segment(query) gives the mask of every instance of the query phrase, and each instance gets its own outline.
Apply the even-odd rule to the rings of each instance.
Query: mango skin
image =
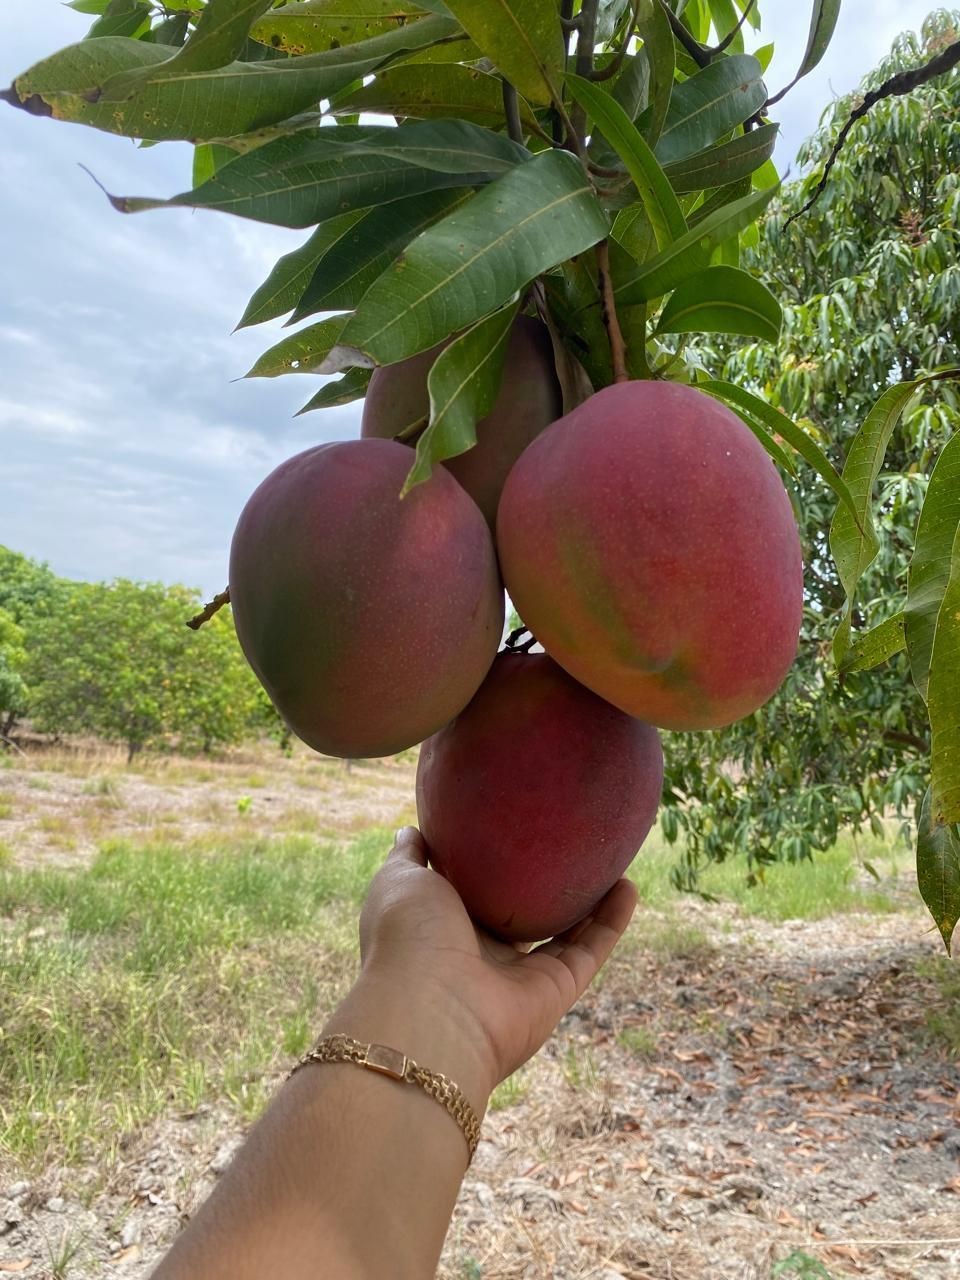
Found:
[[[476,424],[477,443],[472,449],[442,463],[479,505],[492,530],[504,481],[523,449],[562,413],[562,394],[556,374],[551,339],[542,322],[520,315],[514,323],[509,336],[500,391],[491,412]],[[398,363],[375,370],[365,397],[361,428],[362,437],[391,438],[429,413],[430,407],[427,380],[430,369],[446,343]]]
[[[551,937],[580,921],[620,877],[635,856],[655,820],[662,789],[663,757],[656,729],[617,710],[574,681],[545,654],[500,653],[474,699],[456,719],[422,745],[417,776],[417,813],[432,865],[457,888],[471,917],[492,933],[509,940],[534,941]]]
[[[286,461],[262,482],[246,504],[234,534],[230,560],[230,592],[237,633],[247,659],[293,733],[320,753],[351,758],[390,755],[420,742],[457,714],[471,699],[493,661],[502,634],[504,598],[491,536],[477,506],[442,468],[402,500],[398,497],[411,463],[409,449],[389,441],[357,440],[317,446]]]
[[[508,478],[499,508],[497,541],[506,587],[520,614],[545,648],[570,674],[622,710],[667,730],[718,728],[750,715],[778,689],[796,655],[803,605],[801,544],[790,503],[774,464],[751,432],[731,410],[695,388],[669,382],[623,382],[603,389],[545,431],[526,450]]]

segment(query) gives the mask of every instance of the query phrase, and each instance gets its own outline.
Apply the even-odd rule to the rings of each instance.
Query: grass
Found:
[[[13,813],[13,807],[8,798],[4,795],[0,795],[0,820],[7,819],[11,817]]]
[[[957,963],[943,956],[937,956],[923,961],[917,966],[918,974],[922,977],[933,980],[938,998],[935,1005],[926,1009],[924,1016],[925,1033],[928,1039],[945,1049],[952,1056],[960,1059],[960,974]]]
[[[518,1104],[528,1092],[529,1083],[522,1069],[515,1072],[496,1086],[489,1100],[489,1109],[493,1111],[503,1110]]]
[[[273,1085],[273,1073],[301,1053],[353,974],[356,952],[356,913],[371,876],[390,845],[390,832],[372,828],[345,850],[299,837],[196,842],[188,847],[115,841],[105,845],[88,868],[0,871],[0,912],[14,921],[0,939],[0,1126],[5,1151],[28,1170],[39,1170],[53,1150],[65,1165],[119,1151],[123,1137],[169,1109],[192,1111],[210,1097],[226,1097],[244,1120],[259,1114]]]
[[[623,1028],[616,1036],[617,1042],[635,1056],[648,1061],[658,1057],[659,1047],[657,1037],[649,1028],[639,1026]]]
[[[897,905],[883,888],[884,878],[894,876],[906,858],[905,846],[873,837],[857,840],[845,833],[831,849],[802,864],[779,864],[763,869],[757,884],[748,884],[746,865],[738,859],[703,867],[698,885],[705,894],[737,905],[744,913],[776,922],[792,919],[816,919],[851,911],[884,912],[895,910]],[[628,872],[638,889],[642,903],[660,909],[683,902],[683,897],[670,886],[669,876],[678,854],[664,840],[656,827]],[[863,868],[868,862],[881,878],[866,888],[863,883]]]

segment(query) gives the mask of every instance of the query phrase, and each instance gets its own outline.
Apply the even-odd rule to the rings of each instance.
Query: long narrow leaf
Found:
[[[953,543],[949,576],[937,620],[930,660],[927,701],[932,734],[931,749],[931,803],[933,820],[938,824],[957,825],[960,821],[960,526],[958,526]]]
[[[339,339],[349,316],[338,315],[303,329],[274,345],[257,360],[245,377],[275,377],[290,373],[321,373],[326,371],[322,367],[330,351]]]
[[[636,186],[655,232],[658,248],[664,249],[682,236],[687,230],[686,222],[671,185],[646,141],[621,106],[608,94],[586,79],[571,74],[566,77],[566,83],[573,97],[589,114],[623,162]]]
[[[333,407],[353,402],[364,397],[373,371],[369,369],[354,368],[347,371],[342,377],[331,379],[299,410],[296,416],[324,408]]]
[[[637,30],[643,42],[651,72],[649,115],[643,127],[645,139],[651,147],[655,147],[660,137],[669,107],[674,84],[675,66],[675,42],[664,6],[659,0],[640,0],[637,10]]]
[[[237,328],[258,324],[282,316],[293,309],[309,284],[319,261],[331,246],[363,215],[363,211],[357,209],[321,224],[304,244],[280,258],[267,279],[252,295]]]
[[[660,332],[680,333],[699,332],[723,332],[777,341],[782,323],[782,311],[778,300],[761,281],[736,267],[716,265],[688,278],[674,291],[663,309],[657,327]]]
[[[268,11],[253,26],[249,34],[255,41],[291,54],[300,55],[323,51],[335,46],[353,44],[405,25],[422,16],[424,7],[399,0],[299,0]]]
[[[668,113],[655,149],[658,160],[665,165],[685,159],[716,142],[731,129],[745,121],[763,105],[766,95],[760,64],[753,55],[737,54],[714,61],[696,74],[674,86]]]
[[[878,553],[879,541],[875,530],[872,511],[873,493],[891,435],[907,405],[920,384],[916,382],[903,382],[886,390],[874,405],[850,446],[842,476],[853,497],[856,515],[847,507],[838,507],[831,525],[829,539],[831,552],[847,597],[847,606],[834,638],[833,649],[836,664],[840,664],[849,645],[852,608],[857,584]]]
[[[772,199],[776,188],[755,192],[718,209],[676,241],[617,283],[615,291],[618,304],[629,305],[654,299],[674,288],[684,280],[706,266],[714,248],[752,223]]]
[[[918,824],[917,875],[919,891],[939,930],[948,954],[951,954],[951,939],[960,916],[960,829],[956,826],[938,822],[934,816],[931,792],[929,788],[921,805]]]
[[[880,665],[906,648],[905,629],[905,619],[902,611],[858,636],[846,651],[838,669],[845,674],[871,669]]]
[[[519,298],[480,321],[446,347],[432,365],[428,377],[431,421],[417,442],[416,458],[405,483],[403,494],[429,478],[434,464],[463,453],[476,443],[476,424],[489,413],[495,403],[500,386],[510,329],[519,307]]]
[[[391,363],[428,348],[501,307],[542,272],[586,250],[608,235],[609,223],[578,160],[567,151],[551,149],[512,170],[415,239],[399,261],[369,288],[323,372],[332,372],[352,364]]]
[[[557,96],[564,63],[564,42],[555,0],[523,0],[522,6],[511,0],[446,0],[447,6],[470,37],[499,70],[533,104],[548,104]]]
[[[906,609],[906,641],[914,684],[926,700],[931,657],[938,618],[952,570],[953,547],[960,522],[960,432],[952,437],[944,447],[931,474],[917,526],[914,549],[911,561]]]
[[[773,123],[764,125],[730,141],[697,153],[685,160],[666,166],[665,172],[674,191],[684,193],[724,186],[755,172],[772,156],[780,126]]]

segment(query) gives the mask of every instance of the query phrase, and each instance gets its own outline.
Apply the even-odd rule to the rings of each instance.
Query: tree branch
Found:
[[[502,95],[508,135],[513,141],[522,144],[524,140],[523,128],[520,115],[517,91],[514,85],[505,78],[502,78]]]
[[[669,7],[665,0],[660,0],[662,7],[668,18],[671,27],[675,36],[701,69],[710,64],[711,53],[698,43],[682,22]]]
[[[960,40],[957,40],[920,67],[912,71],[898,73],[891,77],[878,88],[867,93],[858,107],[853,110],[840,132],[827,160],[821,177],[812,195],[802,208],[788,218],[784,225],[784,229],[810,209],[825,189],[831,171],[854,124],[866,115],[877,102],[895,96],[904,96],[920,86],[947,72],[960,63]]]
[[[582,0],[580,15],[580,26],[577,37],[577,48],[575,66],[576,74],[587,79],[592,78],[597,12],[599,0]],[[586,121],[586,112],[579,104],[575,104],[571,114],[571,119],[575,134],[582,147],[582,143]]]
[[[217,612],[231,601],[229,585],[224,591],[214,596],[213,600],[205,605],[202,611],[187,621],[185,625],[194,630],[199,630],[206,622],[210,621]]]
[[[749,0],[743,12],[735,27],[722,39],[718,45],[708,50],[708,53],[711,58],[725,51],[741,30],[753,7],[755,0]]]
[[[592,69],[590,75],[591,81],[602,82],[614,77],[621,68],[637,24],[640,0],[634,0],[630,18],[626,26],[622,41],[614,56],[608,64],[601,69]]]
[[[630,381],[626,363],[625,345],[616,310],[609,260],[609,241],[605,238],[596,245],[596,255],[601,306],[601,317],[609,338],[614,379],[616,383]]]
[[[884,741],[912,747],[922,754],[928,754],[930,748],[929,743],[912,733],[893,730],[885,730],[883,734]]]

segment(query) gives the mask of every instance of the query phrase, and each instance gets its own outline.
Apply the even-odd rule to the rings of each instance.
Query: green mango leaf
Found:
[[[957,526],[953,543],[949,574],[936,624],[930,662],[927,690],[927,704],[932,734],[931,757],[931,802],[932,816],[935,823],[953,825],[960,823],[960,525]]]
[[[655,234],[658,247],[664,249],[685,234],[687,227],[682,211],[668,180],[643,136],[618,102],[596,85],[584,78],[569,73],[564,79],[573,97],[602,131],[605,138],[620,157],[637,188]]]
[[[303,245],[280,258],[267,279],[252,295],[237,328],[243,328],[282,316],[294,308],[312,279],[317,264],[331,246],[365,214],[361,209],[331,219],[320,225]]]
[[[622,18],[631,4],[631,0],[599,0],[596,13],[595,39],[598,44],[606,44],[612,39]]]
[[[777,299],[764,284],[748,273],[732,266],[718,265],[709,267],[681,283],[666,303],[657,326],[658,331],[666,333],[717,332],[738,334],[776,341],[782,325],[782,309]]]
[[[524,0],[522,7],[509,0],[447,0],[447,6],[463,28],[483,53],[530,103],[545,105],[556,99],[565,59],[564,42],[555,0]]]
[[[413,65],[428,64],[437,65],[451,63],[475,63],[481,61],[482,55],[475,43],[463,33],[458,37],[452,37],[442,42],[416,52],[400,55],[395,61],[396,65]]]
[[[854,509],[838,507],[831,524],[829,537],[830,549],[847,597],[846,609],[833,641],[834,659],[839,667],[849,645],[853,601],[858,582],[878,553],[879,545],[872,514],[873,490],[880,471],[890,438],[905,408],[921,383],[903,382],[887,389],[874,405],[851,444],[842,475],[854,500]]]
[[[758,192],[753,192],[714,211],[672,244],[619,281],[614,290],[617,302],[629,305],[658,298],[707,266],[713,249],[751,224],[772,199],[774,188]]]
[[[708,149],[665,168],[665,173],[674,191],[680,193],[692,192],[727,185],[754,172],[770,158],[776,143],[779,125],[773,122],[753,130],[730,141]]]
[[[324,373],[354,364],[389,364],[428,348],[503,306],[536,276],[572,256],[583,252],[608,235],[609,223],[578,160],[567,151],[550,149],[508,172],[414,240],[401,258],[370,287],[342,336],[342,347],[333,352]]]
[[[476,444],[476,424],[492,410],[500,388],[509,333],[519,307],[519,297],[474,325],[445,348],[432,365],[428,377],[430,404],[430,423],[417,442],[415,461],[407,477],[401,496],[430,477],[434,464],[465,452]]]
[[[101,88],[100,102],[122,102],[138,92],[146,80],[157,83],[162,79],[178,79],[185,75],[219,69],[238,59],[244,50],[251,25],[271,4],[273,0],[208,0],[193,31],[181,49],[159,68],[142,68],[115,74]]]
[[[674,38],[666,12],[659,0],[638,0],[636,28],[646,52],[651,74],[651,81],[649,93],[649,116],[641,127],[645,138],[650,147],[655,147],[661,135],[669,108],[674,84],[676,49]]]
[[[814,0],[806,48],[794,83],[815,68],[822,59],[833,35],[840,12],[841,0]]]
[[[375,207],[354,218],[337,239],[328,245],[297,305],[291,322],[296,322],[316,312],[355,309],[367,290],[415,237],[457,206],[472,198],[472,190],[450,190],[429,193]]]
[[[139,0],[110,0],[99,19],[93,24],[85,36],[86,40],[115,36],[119,36],[135,38],[149,29],[152,12],[151,6]]]
[[[611,236],[638,263],[644,263],[657,249],[656,239],[653,227],[644,205],[639,202],[619,211],[614,221]]]
[[[764,73],[768,70],[775,48],[774,43],[770,43],[752,50],[753,54],[759,62]]]
[[[690,228],[696,227],[717,210],[724,208],[748,195],[753,189],[749,178],[737,180],[715,190],[700,204],[687,214],[687,221]]]
[[[315,105],[404,52],[427,46],[459,30],[455,23],[431,15],[368,41],[300,58],[232,64],[210,71],[170,74],[171,50],[144,41],[110,37],[69,46],[33,67],[14,82],[14,93],[25,109],[140,139],[203,141],[228,138],[277,123]],[[107,101],[103,96],[109,84],[114,92],[135,95],[122,102]],[[137,72],[133,80],[117,78],[128,72]]]
[[[938,618],[953,568],[952,559],[955,539],[960,525],[960,433],[953,435],[944,447],[931,474],[917,526],[915,543],[911,561],[906,608],[906,642],[914,684],[926,701],[931,657]]]
[[[403,128],[348,126],[301,131],[266,144],[233,161],[203,186],[167,200],[111,197],[114,207],[127,214],[162,207],[214,208],[257,220],[293,227],[305,227],[349,211],[441,189],[479,185],[510,169],[518,156],[530,159],[528,151],[507,139],[463,121],[413,123]]]
[[[297,416],[319,409],[337,406],[353,402],[364,397],[373,371],[369,369],[354,368],[345,372],[342,377],[331,379],[298,411]]]
[[[251,28],[250,35],[255,41],[294,55],[303,55],[357,43],[403,26],[423,16],[424,10],[422,6],[390,0],[306,0],[268,10]]]
[[[764,103],[767,97],[759,62],[752,55],[736,54],[717,60],[674,87],[664,127],[655,149],[658,160],[664,165],[675,163],[705,149],[754,114]]]
[[[244,376],[248,378],[261,377],[275,377],[290,373],[312,373],[323,372],[322,366],[330,351],[336,344],[348,320],[349,315],[338,315],[307,327],[284,339],[264,353]]]
[[[841,673],[847,674],[874,668],[882,664],[906,648],[904,612],[900,612],[858,636],[847,650],[839,666]]]
[[[103,15],[113,0],[67,0],[66,6],[80,13],[90,15]]]
[[[951,954],[951,940],[960,915],[960,830],[957,826],[937,822],[933,812],[932,792],[928,790],[921,805],[918,823],[917,876],[919,891],[938,928],[948,954]]]
[[[505,123],[501,79],[475,67],[451,63],[444,65],[428,65],[403,63],[379,73],[371,83],[338,97],[332,106],[334,113],[347,109],[421,119],[430,118],[459,118],[494,129],[502,129]],[[521,120],[529,125],[532,119],[529,109],[521,102]]]
[[[197,144],[194,151],[192,178],[195,187],[200,185],[209,180],[226,164],[237,158],[237,152],[230,148],[217,143]]]

